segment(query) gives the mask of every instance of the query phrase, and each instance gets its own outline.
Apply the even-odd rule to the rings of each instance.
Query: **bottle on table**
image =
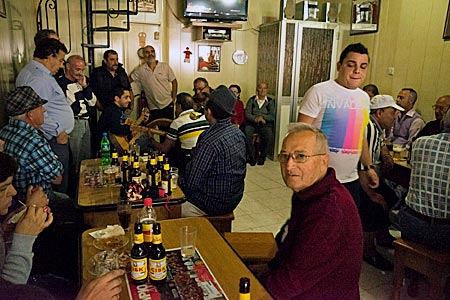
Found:
[[[156,155],[153,152],[150,156],[150,164],[148,168],[147,169],[147,179],[149,184],[152,191],[156,190],[157,191],[158,190],[159,182],[158,171]]]
[[[125,150],[123,154],[121,167],[122,175],[122,184],[124,185],[129,182],[129,164],[128,159],[129,161],[128,152]]]
[[[153,226],[153,231],[152,242],[149,253],[149,277],[151,281],[154,285],[158,285],[163,283],[166,281],[167,273],[167,263],[166,252],[162,242],[161,226],[160,223],[154,223]]]
[[[144,244],[144,241],[142,229],[142,224],[137,222],[134,226],[134,244],[130,252],[131,262],[131,277],[134,284],[137,285],[145,284],[148,279],[148,252],[147,248]]]
[[[119,167],[120,166],[120,162],[119,162],[117,149],[114,147],[113,146],[111,153],[111,166],[115,166]]]
[[[140,165],[138,159],[136,162],[136,159],[133,163],[133,168],[131,172],[131,182],[140,184],[141,182],[141,176]]]
[[[152,239],[153,224],[156,223],[157,219],[156,212],[154,208],[152,206],[152,198],[145,198],[144,201],[144,206],[141,210],[138,216],[138,219],[140,223],[141,223],[143,227],[144,243],[147,247],[150,250]]]
[[[111,164],[110,142],[109,142],[106,131],[104,132],[102,136],[101,143],[101,153],[102,165],[103,167],[108,166]]]
[[[249,300],[251,299],[250,288],[250,279],[246,277],[242,277],[241,279],[240,277],[239,290],[239,300]]]
[[[158,152],[157,160],[158,176],[158,182],[160,186],[161,181],[161,177],[164,163],[164,156],[165,156],[162,152]]]
[[[166,195],[171,195],[172,190],[171,187],[171,177],[169,161],[167,157],[165,157],[164,160],[163,169],[161,175],[161,187]]]

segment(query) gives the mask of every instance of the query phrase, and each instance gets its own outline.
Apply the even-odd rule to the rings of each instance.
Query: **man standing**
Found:
[[[423,136],[428,136],[437,134],[442,132],[443,126],[442,121],[443,117],[450,108],[450,95],[445,95],[438,98],[436,102],[433,106],[434,111],[436,120],[431,121],[426,124],[424,128],[420,131],[416,138]]]
[[[136,82],[140,90],[144,90],[150,112],[150,120],[161,118],[174,119],[174,105],[177,94],[177,81],[174,73],[168,64],[157,60],[155,50],[152,46],[148,45],[144,47],[144,54],[146,63],[142,65],[131,74],[131,78],[132,82]]]
[[[337,179],[348,188],[358,207],[360,188],[357,169],[358,160],[362,161],[363,176],[367,177],[366,181],[370,187],[378,187],[378,177],[373,167],[366,139],[363,138],[365,128],[369,120],[369,107],[370,103],[369,96],[359,88],[365,78],[369,62],[368,50],[361,43],[348,45],[341,54],[337,65],[338,75],[336,79],[316,84],[308,90],[300,105],[298,121],[312,124],[323,131],[328,139],[330,150],[330,166],[335,169]]]
[[[78,170],[80,162],[91,157],[91,133],[89,123],[89,114],[92,107],[94,107],[97,101],[96,97],[93,93],[86,76],[84,75],[85,65],[84,59],[78,55],[73,55],[67,58],[65,75],[57,80],[64,92],[66,93],[67,101],[71,106],[74,117],[74,128],[70,135],[69,141],[73,159],[71,168],[74,174],[78,173]]]
[[[254,166],[257,162],[259,166],[264,164],[268,151],[273,139],[273,125],[275,118],[275,105],[273,99],[267,96],[268,85],[264,82],[258,83],[257,90],[257,94],[248,100],[245,110],[245,127],[244,127],[246,138],[246,142],[248,154],[248,159],[251,166]],[[260,137],[261,154],[257,155],[253,141],[253,133],[258,133]]]
[[[291,216],[282,235],[281,241],[278,245],[278,251],[273,260],[269,262],[267,276],[261,276],[263,284],[276,300],[299,299],[355,300],[359,299],[359,278],[361,270],[362,242],[362,234],[361,225],[357,210],[353,200],[347,189],[336,179],[334,170],[328,167],[329,154],[326,136],[319,130],[308,124],[303,123],[291,124],[283,143],[278,159],[280,163],[282,176],[286,186],[293,190]]]
[[[397,116],[391,133],[388,139],[394,144],[399,144],[403,145],[408,149],[409,149],[413,140],[422,129],[426,125],[421,115],[415,111],[414,106],[417,100],[417,93],[414,89],[410,88],[403,88],[397,96],[397,104],[404,108],[404,112],[403,112]]]
[[[68,184],[69,158],[70,152],[68,140],[68,135],[72,132],[74,125],[73,113],[63,91],[53,76],[63,65],[65,54],[68,52],[64,44],[53,38],[48,38],[41,41],[36,47],[33,56],[35,57],[20,72],[16,80],[16,86],[30,86],[38,94],[40,98],[48,100],[44,107],[47,112],[44,123],[41,128],[44,135],[53,151],[58,157],[64,167],[62,183],[54,189],[62,193],[66,193]]]
[[[102,111],[108,106],[113,104],[114,100],[113,89],[117,87],[127,89],[125,90],[131,91],[131,86],[126,72],[122,66],[118,61],[118,53],[114,50],[111,49],[104,52],[102,66],[94,68],[91,77],[91,83],[92,89],[99,101],[99,110]]]
[[[244,180],[246,173],[246,156],[245,137],[241,130],[232,124],[230,120],[236,99],[235,95],[225,86],[221,85],[211,94],[205,108],[205,116],[211,126],[200,135],[196,146],[192,152],[192,160],[187,164],[185,180],[179,183],[186,196],[187,201],[182,204],[182,217],[205,215],[220,215],[232,212],[239,203],[242,198],[244,190]]]
[[[376,249],[375,244],[375,238],[378,246],[392,246],[393,237],[389,233],[388,228],[390,224],[388,214],[389,210],[396,202],[396,196],[393,190],[388,187],[382,179],[378,188],[374,189],[368,188],[366,184],[362,184],[359,212],[364,232],[364,251],[363,258],[366,262],[383,271],[388,271],[393,269],[392,263],[384,258]],[[383,146],[384,134],[384,130],[390,130],[394,123],[397,111],[403,111],[403,108],[397,105],[391,95],[377,95],[372,98],[371,102],[370,121],[366,129],[366,138],[368,142],[369,150],[377,173],[380,178],[383,172],[391,170],[393,166],[393,160],[386,146]],[[360,176],[361,180],[365,180],[365,176]],[[359,171],[360,174],[366,171]]]
[[[400,229],[404,238],[418,243],[425,244],[438,249],[450,250],[450,192],[448,176],[450,172],[450,109],[445,115],[443,119],[443,124],[444,128],[443,132],[435,135],[421,137],[413,143],[411,158],[411,172],[410,187],[406,199],[406,207],[402,208],[399,213],[399,223]]]

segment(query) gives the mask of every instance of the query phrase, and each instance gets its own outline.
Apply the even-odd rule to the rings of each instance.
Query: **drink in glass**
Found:
[[[129,227],[131,219],[132,208],[131,203],[129,200],[120,200],[117,205],[117,214],[118,212],[119,221],[121,225],[124,229],[126,232],[129,228]]]
[[[197,230],[195,227],[191,226],[182,226],[180,229],[179,238],[180,236],[180,242],[181,254],[183,258],[189,258],[194,256],[195,252],[195,245],[197,234]]]

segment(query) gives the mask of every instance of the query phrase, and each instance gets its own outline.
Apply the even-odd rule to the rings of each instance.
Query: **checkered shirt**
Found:
[[[416,211],[424,215],[435,218],[450,219],[450,183],[449,179],[450,169],[450,133],[442,133],[435,135],[422,137],[418,139],[413,143],[411,161],[412,169],[409,192],[406,198],[406,204]]]
[[[17,199],[25,199],[27,188],[30,185],[37,187],[42,187],[46,194],[52,191],[51,183],[56,177],[62,173],[63,168],[61,163],[57,160],[56,156],[51,149],[46,139],[36,129],[24,122],[13,118],[9,118],[9,124],[0,130],[0,139],[5,140],[4,151],[16,158],[19,168],[15,175],[13,183],[18,192]]]

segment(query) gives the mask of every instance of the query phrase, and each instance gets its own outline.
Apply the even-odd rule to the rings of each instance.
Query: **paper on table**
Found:
[[[104,229],[99,230],[89,233],[90,235],[96,239],[98,239],[111,238],[109,237],[124,235],[125,233],[124,228],[123,230],[122,226],[115,224],[117,225],[106,225],[108,226]]]

